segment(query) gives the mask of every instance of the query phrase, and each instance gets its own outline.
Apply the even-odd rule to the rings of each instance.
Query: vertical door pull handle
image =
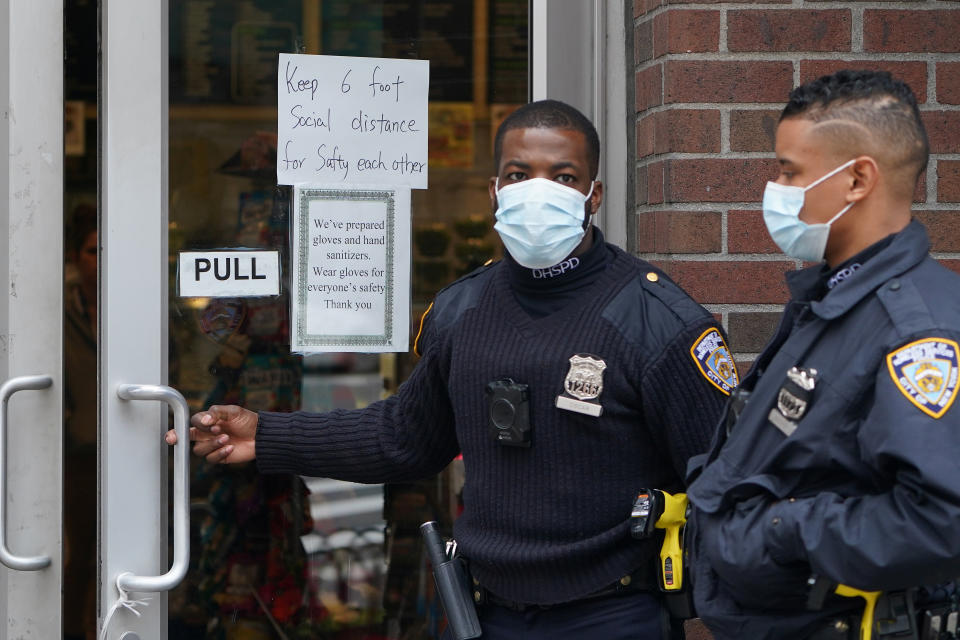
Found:
[[[0,387],[0,562],[11,569],[22,571],[33,571],[45,568],[51,564],[50,556],[34,556],[30,557],[14,555],[7,547],[6,539],[7,521],[6,496],[7,492],[7,468],[8,405],[10,397],[18,391],[35,390],[43,390],[51,387],[53,383],[52,377],[45,375],[13,377]]]
[[[168,572],[159,576],[140,576],[129,573],[118,575],[118,586],[126,591],[145,592],[169,591],[179,584],[187,573],[189,557],[189,408],[183,396],[173,388],[162,385],[144,385],[122,384],[117,387],[118,397],[124,400],[137,401],[159,401],[168,405],[173,413],[175,431],[179,440],[174,450],[173,525],[173,561]]]

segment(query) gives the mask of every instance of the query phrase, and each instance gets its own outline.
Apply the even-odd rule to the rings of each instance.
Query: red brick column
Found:
[[[704,0],[690,7],[681,0],[634,0],[634,30],[636,121],[636,211],[628,222],[631,251],[660,265],[689,292],[723,320],[739,362],[749,364],[764,345],[787,298],[782,273],[800,265],[781,254],[766,234],[759,207],[765,182],[777,175],[772,150],[776,122],[789,91],[800,83],[841,68],[884,68],[909,83],[918,97],[931,141],[931,163],[916,196],[916,215],[929,227],[936,257],[960,272],[960,23],[960,1],[884,2],[882,8],[860,2],[830,3],[829,9],[809,0],[726,3]]]

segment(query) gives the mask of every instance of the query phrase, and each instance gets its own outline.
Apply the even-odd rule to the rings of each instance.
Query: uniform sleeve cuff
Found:
[[[259,412],[255,440],[256,462],[258,471],[265,474],[276,473],[290,473],[289,449],[282,446],[289,437],[286,427],[290,417],[282,414],[272,414],[265,412]]]

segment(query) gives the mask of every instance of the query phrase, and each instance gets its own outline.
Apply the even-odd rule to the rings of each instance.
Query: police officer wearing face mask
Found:
[[[661,640],[666,630],[653,566],[658,540],[632,540],[629,519],[634,498],[642,487],[682,492],[687,459],[706,450],[711,429],[738,377],[717,321],[658,270],[606,242],[589,220],[602,202],[602,184],[596,179],[600,146],[594,126],[574,108],[556,101],[539,101],[517,109],[499,128],[495,144],[496,176],[490,179],[490,194],[506,258],[464,277],[441,291],[421,321],[415,348],[422,359],[396,395],[361,410],[314,414],[253,413],[236,407],[213,407],[192,417],[195,452],[217,463],[256,459],[262,472],[291,472],[363,482],[405,481],[438,473],[462,450],[465,462],[464,512],[453,527],[459,550],[469,563],[484,639],[581,639],[585,637]]]
[[[688,496],[694,507],[687,534],[693,538],[691,562],[696,609],[719,640],[855,639],[868,637],[937,638],[950,627],[950,599],[935,585],[960,576],[960,409],[956,405],[960,327],[960,278],[930,258],[926,229],[910,216],[913,193],[928,158],[928,143],[912,91],[885,72],[842,71],[793,90],[776,132],[776,155],[782,172],[764,191],[763,216],[772,238],[788,256],[820,264],[786,274],[791,297],[776,333],[732,398],[728,415],[707,455],[692,462]],[[948,605],[937,609],[936,592]]]

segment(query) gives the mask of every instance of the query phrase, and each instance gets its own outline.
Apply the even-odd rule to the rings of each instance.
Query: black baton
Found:
[[[420,529],[424,539],[428,555],[433,567],[433,573],[442,605],[447,617],[449,627],[455,640],[467,640],[481,637],[481,630],[464,567],[460,560],[447,558],[445,542],[439,531],[438,522],[430,521],[421,525]]]

